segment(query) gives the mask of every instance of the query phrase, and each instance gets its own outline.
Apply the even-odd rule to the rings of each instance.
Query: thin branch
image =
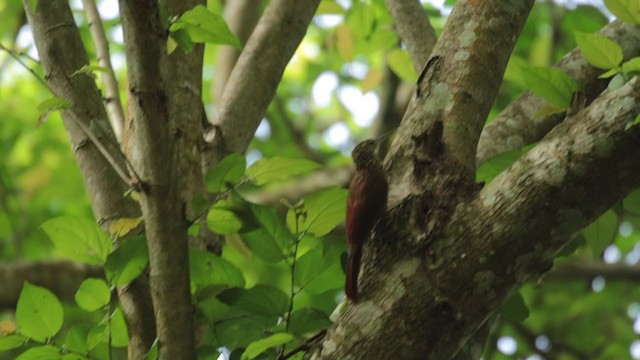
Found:
[[[294,304],[294,300],[297,293],[295,291],[295,272],[297,261],[297,256],[299,245],[302,239],[307,231],[305,230],[301,235],[299,231],[299,227],[300,217],[303,216],[302,212],[298,209],[296,209],[295,218],[295,233],[296,237],[295,241],[294,250],[290,267],[290,292],[291,294],[288,309],[285,320],[285,332],[289,331],[291,320],[291,315],[293,310]],[[286,344],[283,344],[279,355],[280,359],[283,356],[286,348]]]
[[[73,116],[68,117],[76,124],[93,143],[118,175],[123,181],[123,182],[129,186],[135,186],[139,183],[139,178],[134,179],[129,176],[128,172],[121,168],[120,165],[102,143],[82,121],[78,119],[76,114],[73,110],[69,110],[74,113]],[[130,171],[135,172],[134,168],[132,166],[128,166]],[[128,164],[128,161],[124,155],[120,153],[127,164]]]
[[[198,213],[193,219],[189,221],[189,226],[193,225],[197,221],[210,211],[213,206],[220,200],[225,197],[232,192],[236,190],[241,186],[247,182],[248,182],[248,179],[243,179],[245,180],[240,181],[221,193],[218,193],[214,199],[207,205],[207,207]]]
[[[8,48],[1,44],[0,45],[0,49],[4,50],[5,51],[16,61],[25,69],[33,75],[36,79],[39,82],[46,88],[51,92],[52,92],[48,85],[43,78],[42,78],[30,67],[19,57],[25,55],[17,53],[13,50]]]
[[[138,182],[139,177],[135,173],[135,171],[124,154],[120,151],[118,146],[114,146],[114,149],[118,152],[130,171],[134,173],[132,178],[120,165],[105,146],[79,118],[78,119],[77,112],[72,108],[67,110],[74,114],[69,117],[95,145],[104,158],[105,158],[117,174],[127,186],[135,186]],[[12,50],[7,48],[0,44],[0,49],[4,50],[18,62],[22,66],[34,76],[52,95],[57,96],[54,90],[31,68]],[[104,138],[108,140],[108,136]]]
[[[280,203],[281,199],[285,199],[294,202],[307,195],[325,187],[335,185],[346,186],[353,174],[353,167],[349,165],[335,168],[321,169],[303,177],[296,178],[277,187],[265,190],[261,188],[259,191],[242,194],[248,201],[270,206],[274,206]]]
[[[549,360],[554,359],[553,354],[556,353],[566,353],[571,355],[575,358],[581,360],[588,360],[593,358],[584,353],[565,343],[550,339],[551,346],[551,350],[547,352],[542,351],[536,347],[535,343],[538,335],[521,323],[512,321],[504,321],[521,336],[525,339],[533,351],[538,354]]]
[[[100,76],[105,87],[107,111],[109,112],[111,123],[116,138],[120,143],[122,139],[123,126],[125,117],[121,101],[118,83],[111,63],[107,39],[104,30],[102,21],[94,0],[83,0],[83,4],[87,17],[92,38],[94,43],[99,66],[106,68],[108,71],[101,71]]]
[[[286,353],[281,355],[277,360],[285,360],[290,358],[296,354],[300,352],[308,350],[313,344],[319,342],[326,334],[328,330],[323,330],[309,338],[303,343],[295,348]]]
[[[287,112],[283,99],[278,96],[275,96],[273,101],[278,115],[282,120],[289,132],[293,141],[303,154],[308,158],[319,163],[324,164],[326,161],[324,157],[320,155],[317,151],[309,146],[305,134],[296,125]]]
[[[420,73],[426,63],[433,48],[437,40],[435,31],[431,25],[424,9],[419,0],[384,0],[391,14],[394,19],[395,27],[406,46],[413,63],[416,73]]]
[[[0,263],[0,309],[15,308],[19,296],[25,281],[44,287],[52,291],[58,297],[64,301],[72,302],[80,284],[86,279],[91,277],[100,278],[104,278],[104,269],[100,266],[92,266],[64,260],[62,261],[42,261],[30,262],[22,261],[7,263]]]

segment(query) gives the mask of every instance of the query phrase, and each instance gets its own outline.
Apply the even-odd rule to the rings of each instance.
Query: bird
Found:
[[[352,156],[355,166],[355,172],[349,188],[348,194],[346,216],[346,236],[348,251],[348,257],[346,275],[345,293],[348,299],[355,303],[358,297],[358,278],[363,244],[368,240],[375,225],[384,214],[387,206],[388,182],[381,163],[377,156],[378,140],[365,140],[357,145],[352,152]]]

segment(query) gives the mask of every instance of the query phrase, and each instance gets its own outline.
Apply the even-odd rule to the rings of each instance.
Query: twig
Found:
[[[223,192],[218,194],[210,204],[204,209],[193,219],[189,222],[189,226],[193,225],[193,224],[201,218],[204,214],[208,213],[211,208],[221,199],[226,196],[233,191],[234,191],[239,187],[244,184],[248,181],[248,179],[244,179],[234,185]]]
[[[4,50],[22,66],[28,71],[43,85],[52,93],[53,93],[52,89],[50,88],[43,78],[42,78],[20,58],[20,55],[13,50],[8,48],[1,44],[0,45],[0,49]]]
[[[95,145],[98,150],[109,163],[119,176],[127,185],[135,187],[141,180],[124,154],[120,153],[126,164],[133,175],[132,177],[118,165],[113,156],[109,152],[104,145],[91,131],[85,124],[76,117],[77,115],[73,109],[69,109],[75,116],[70,117],[72,120]],[[57,96],[53,90],[48,84],[13,51],[0,44],[0,49],[4,50],[37,79],[49,92],[55,96]],[[119,150],[119,146],[115,146],[115,148]],[[104,129],[100,129],[105,133]]]
[[[78,127],[87,135],[107,161],[112,167],[123,181],[130,186],[134,186],[139,180],[132,166],[128,162],[123,153],[122,155],[126,164],[129,165],[130,170],[133,172],[136,179],[135,180],[126,173],[119,165],[103,144],[97,138],[85,124],[74,116],[69,117],[75,122]],[[75,114],[76,116],[75,112],[71,111]]]
[[[288,114],[282,98],[275,95],[274,100],[275,109],[288,130],[295,144],[302,152],[306,156],[310,159],[319,163],[324,164],[326,163],[326,159],[318,153],[315,149],[311,148],[307,142],[305,135],[294,123],[290,116]]]
[[[94,0],[83,0],[83,6],[86,12],[92,38],[95,45],[96,53],[99,66],[107,68],[109,70],[101,72],[100,76],[105,87],[107,111],[109,112],[112,127],[117,140],[121,142],[122,138],[123,126],[125,117],[120,97],[118,84],[110,59],[108,44],[105,34],[102,21]]]
[[[314,335],[308,339],[302,344],[296,347],[285,354],[281,355],[278,359],[279,360],[285,360],[291,357],[299,352],[307,350],[310,346],[310,344],[325,336],[327,332],[327,330],[325,329]]]
[[[294,299],[297,293],[295,291],[295,270],[297,261],[297,253],[299,245],[302,239],[306,235],[307,231],[306,229],[301,235],[299,232],[299,219],[302,214],[300,211],[296,210],[296,214],[295,229],[296,239],[291,267],[291,296],[288,310],[286,318],[285,332],[288,332],[290,325],[291,316],[293,308],[294,303]],[[280,353],[280,357],[282,357],[286,348],[286,344],[283,344]]]
[[[539,336],[521,323],[509,320],[505,320],[506,325],[507,324],[525,339],[529,344],[532,350],[537,353],[548,357],[550,353],[546,353],[542,351],[535,346],[535,339]],[[551,344],[552,353],[555,352],[566,353],[570,354],[576,358],[582,360],[586,360],[591,358],[591,357],[567,344],[562,342],[554,341],[550,340]]]

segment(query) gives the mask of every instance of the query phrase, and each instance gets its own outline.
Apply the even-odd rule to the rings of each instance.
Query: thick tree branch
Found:
[[[95,130],[95,136],[107,144],[117,144],[113,133],[109,132],[110,128],[100,94],[93,79],[85,74],[70,76],[84,66],[89,64],[87,55],[67,1],[55,0],[38,2],[36,9],[32,11],[32,1],[24,0],[23,2],[46,77],[47,83],[57,96],[66,99],[72,106],[72,111],[62,111],[63,121],[69,135],[71,144],[87,190],[95,217],[103,230],[107,231],[112,222],[120,218],[133,218],[139,216],[139,208],[135,201],[122,195],[128,190],[109,163],[78,125],[82,123],[87,127]],[[129,354],[134,358],[143,357],[155,338],[155,329],[153,321],[149,321],[153,314],[148,286],[138,280],[127,287],[118,289],[119,297],[127,322],[130,337],[129,346]],[[124,168],[123,158],[117,158],[120,167]],[[116,146],[112,146],[112,154],[119,151]]]
[[[519,335],[523,337],[533,351],[546,358],[554,359],[559,358],[564,353],[570,354],[574,359],[581,360],[590,360],[592,357],[567,344],[550,339],[550,344],[549,351],[544,352],[538,349],[535,344],[539,334],[535,333],[521,323],[511,321],[507,321],[507,324],[515,330]]]
[[[628,265],[623,263],[609,264],[598,262],[588,262],[586,263],[569,263],[557,265],[548,273],[544,277],[545,280],[552,280],[556,281],[563,280],[584,280],[588,281],[598,276],[602,276],[609,280],[617,280],[633,282],[640,282],[640,266],[636,265]]]
[[[44,287],[52,291],[59,298],[64,301],[73,302],[75,294],[82,282],[86,279],[91,277],[98,278],[104,278],[104,270],[99,266],[91,266],[68,261],[43,261],[39,262],[24,262],[0,263],[0,309],[15,308],[19,296],[25,281]]]
[[[533,0],[521,1],[459,1],[451,14],[426,66],[419,78],[415,96],[411,101],[386,160],[387,171],[390,176],[389,182],[397,185],[390,189],[390,205],[392,206],[412,192],[412,186],[437,187],[437,183],[452,181],[444,174],[451,174],[460,179],[473,179],[475,175],[475,156],[478,138],[502,80],[502,76],[513,47],[531,9]],[[419,173],[414,173],[405,158],[414,158],[414,162],[420,164]],[[432,168],[428,173],[423,170],[428,166]]]
[[[481,164],[491,157],[503,152],[518,149],[524,146],[538,141],[564,118],[563,114],[552,115],[540,118],[535,116],[537,110],[548,102],[526,91],[508,106],[483,130],[478,144],[477,163]],[[594,67],[583,58],[580,51],[576,48],[563,57],[555,66],[565,71],[579,83],[582,90],[586,95],[589,103],[604,90],[609,80],[596,78],[605,71]],[[615,21],[602,29],[600,33],[621,45],[625,59],[640,55],[640,26],[630,24],[620,21]]]
[[[224,17],[232,33],[235,34],[243,45],[247,43],[247,41],[260,17],[261,5],[261,0],[234,0],[225,2],[224,11]],[[240,50],[230,46],[221,46],[218,51],[215,72],[215,77],[213,85],[214,104],[218,104],[230,75],[240,55]]]
[[[421,4],[418,0],[384,0],[393,18],[396,29],[401,38],[406,45],[417,73],[423,69],[437,40],[435,31],[431,25]]]
[[[640,185],[640,179],[637,175],[640,159],[636,155],[640,149],[640,126],[625,128],[640,112],[640,79],[636,78],[616,91],[605,93],[587,108],[558,126],[538,145],[474,196],[470,195],[450,209],[440,207],[443,202],[425,193],[411,197],[391,211],[384,226],[379,226],[369,245],[365,247],[365,260],[361,285],[362,301],[349,307],[324,340],[323,349],[312,353],[315,359],[345,358],[356,353],[356,359],[396,357],[406,359],[449,359],[460,349],[482,324],[486,322],[515,289],[549,269],[553,258],[564,246],[570,238],[612,205]],[[453,210],[451,217],[440,214]],[[398,324],[397,318],[411,319]],[[401,338],[406,346],[397,346]]]
[[[251,193],[243,194],[248,201],[270,206],[276,206],[283,198],[293,203],[305,196],[326,187],[336,185],[347,185],[353,174],[353,166],[343,166],[341,167],[324,169],[316,171],[306,176],[295,179],[280,186],[266,190],[261,190]]]
[[[99,66],[106,68],[108,70],[100,72],[100,78],[104,84],[106,95],[106,103],[113,131],[116,138],[120,142],[122,139],[123,126],[125,117],[121,101],[118,83],[111,63],[107,39],[104,30],[102,21],[94,0],[83,0],[83,6],[88,20],[89,26],[95,49]]]
[[[285,67],[291,58],[302,39],[320,0],[274,0],[269,3],[241,55],[228,81],[213,122],[221,131],[221,136],[213,139],[224,144],[220,153],[211,155],[207,162],[212,165],[230,153],[236,152],[243,153],[251,140],[270,102],[281,79]],[[213,146],[215,150],[220,146]]]
[[[194,44],[193,50],[187,53],[181,49],[177,49],[168,57],[166,66],[162,67],[164,82],[168,98],[172,100],[168,102],[169,116],[175,127],[179,158],[178,163],[180,167],[179,174],[181,197],[187,205],[187,215],[190,219],[194,215],[190,205],[192,199],[204,191],[202,171],[202,159],[200,151],[203,133],[202,102],[202,77],[204,44]],[[170,16],[177,16],[199,5],[205,5],[205,0],[161,0],[160,4],[166,9]]]
[[[181,197],[183,191],[178,161],[182,159],[180,143],[184,124],[171,117],[176,106],[172,88],[168,82],[174,79],[167,67],[174,65],[168,58],[166,47],[167,34],[161,23],[158,3],[153,0],[120,0],[120,7],[125,39],[125,47],[128,67],[130,110],[132,121],[127,130],[131,132],[131,140],[126,146],[141,181],[140,190],[141,204],[149,252],[151,294],[154,305],[160,359],[195,359],[192,304],[189,285],[186,204]],[[180,84],[186,87],[193,84]]]

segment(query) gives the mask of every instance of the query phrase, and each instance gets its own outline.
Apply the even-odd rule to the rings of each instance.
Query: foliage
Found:
[[[257,204],[248,200],[252,192],[267,191],[323,167],[339,166],[348,162],[346,150],[365,135],[372,119],[362,120],[354,111],[344,93],[354,93],[360,104],[379,105],[386,70],[405,81],[414,82],[417,78],[407,52],[401,47],[390,16],[381,0],[345,3],[325,0],[321,3],[316,23],[309,28],[306,38],[287,70],[263,124],[271,133],[255,138],[247,155],[231,154],[206,174],[206,189],[218,197],[202,205],[205,226],[226,239],[221,256],[193,249],[188,255],[192,294],[198,322],[204,325],[201,358],[215,358],[221,350],[243,359],[267,359],[289,351],[330,324],[330,315],[342,297],[344,243],[343,232],[338,227],[344,218],[346,191],[336,184],[307,195],[286,206]],[[14,312],[0,313],[0,359],[106,359],[122,352],[128,341],[124,318],[114,293],[115,286],[125,286],[145,272],[149,259],[145,237],[131,235],[142,219],[117,219],[107,235],[94,223],[86,194],[57,111],[67,109],[69,104],[47,92],[30,74],[13,62],[7,71],[1,65],[0,110],[4,117],[0,124],[0,260],[69,259],[82,263],[104,266],[104,279],[88,278],[75,293],[75,304],[63,304],[52,291],[26,282]],[[508,359],[542,353],[572,357],[563,348],[603,359],[628,358],[631,344],[637,342],[633,324],[640,322],[639,290],[635,284],[615,279],[579,277],[570,279],[551,279],[525,286],[506,303],[485,355],[486,359]],[[492,115],[496,113],[525,88],[546,99],[552,106],[539,110],[539,117],[568,110],[573,93],[580,90],[574,79],[549,65],[576,45],[589,63],[603,70],[602,78],[612,77],[611,87],[618,87],[640,71],[640,58],[623,59],[620,45],[595,33],[605,24],[605,17],[591,6],[579,6],[573,10],[543,3],[537,4],[517,44]],[[617,250],[618,260],[636,264],[640,258],[640,191],[636,191],[586,228],[562,253],[556,264],[601,263]],[[205,63],[214,68],[218,43],[241,47],[221,17],[217,1],[207,7],[197,7],[177,18],[165,19],[170,34],[168,51],[190,51],[195,43],[206,43]],[[13,44],[21,13],[18,2],[0,0],[0,42]],[[529,150],[530,146],[497,156],[478,167],[477,182],[489,182]],[[608,9],[623,21],[640,23],[636,0],[606,0]],[[322,78],[336,81],[323,102],[315,95]],[[438,33],[446,19],[439,11],[425,4]],[[518,346],[512,354],[495,344],[502,338],[515,338]],[[348,129],[348,140],[337,144],[328,134],[337,129]],[[113,37],[120,25],[114,18],[105,20],[108,34]],[[309,150],[300,144],[300,136],[323,163],[305,159]],[[122,44],[111,38],[114,58],[122,57]],[[37,76],[45,77],[38,63],[25,59]],[[90,39],[87,22],[79,18],[83,39]],[[204,76],[205,100],[212,84],[211,76]],[[104,71],[100,66],[88,66],[79,73]],[[157,357],[157,344],[148,353],[149,360]],[[551,345],[544,347],[536,339],[546,337]],[[115,238],[123,239],[118,249],[113,246]],[[561,14],[561,24],[550,22]],[[118,69],[117,76],[124,79],[123,69]],[[52,117],[40,125],[44,114]]]

